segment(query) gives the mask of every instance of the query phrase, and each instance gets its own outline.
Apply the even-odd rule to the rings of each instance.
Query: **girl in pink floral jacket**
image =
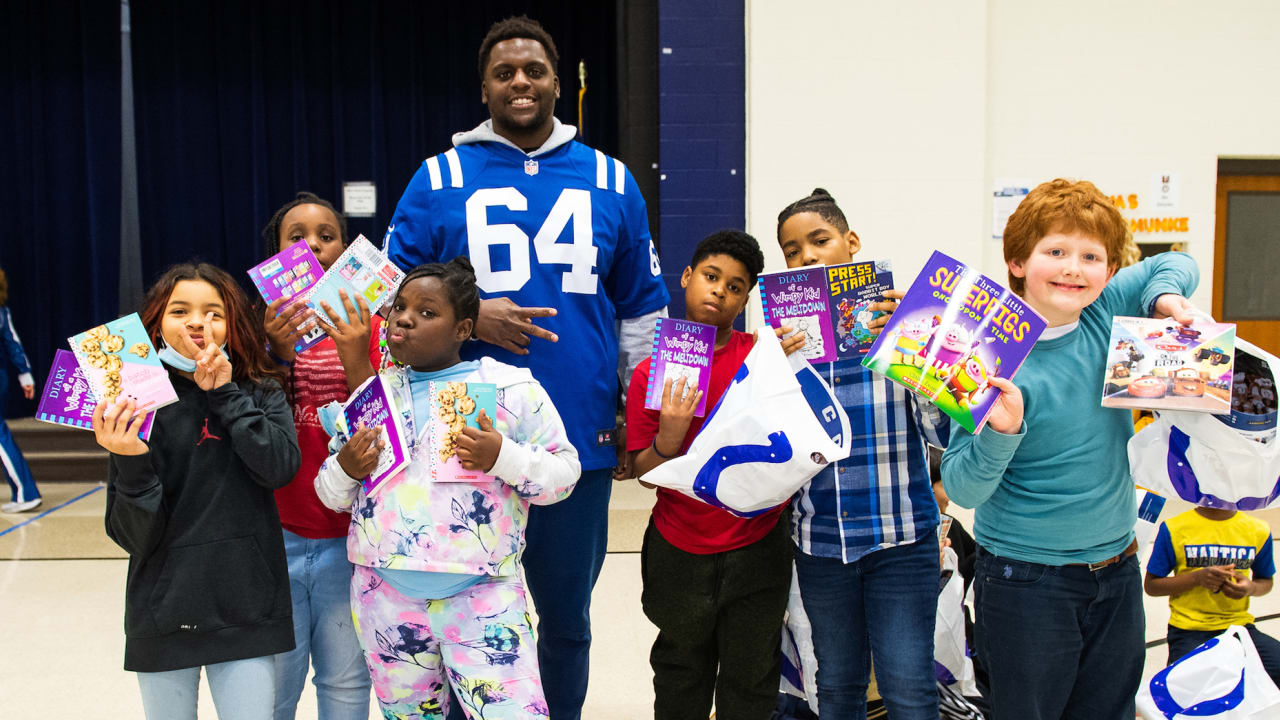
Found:
[[[458,349],[472,334],[480,300],[469,261],[461,257],[449,263],[418,266],[406,276],[391,306],[385,327],[389,354],[399,366],[383,372],[410,440],[410,464],[368,498],[359,481],[375,467],[381,446],[378,428],[357,429],[323,465],[315,481],[318,496],[328,507],[353,513],[346,547],[355,568],[351,588],[353,615],[377,696],[385,716],[445,717],[451,686],[468,717],[523,718],[547,716],[522,582],[518,570],[529,503],[551,504],[568,496],[581,473],[577,454],[548,395],[528,371],[486,358],[462,363]],[[477,427],[465,427],[454,417],[453,441],[428,444],[427,424],[435,421],[428,383],[465,403],[462,383],[496,385],[496,418],[482,412]],[[477,478],[460,482],[432,471],[443,463],[442,450]],[[450,414],[445,405],[436,402],[434,414]]]

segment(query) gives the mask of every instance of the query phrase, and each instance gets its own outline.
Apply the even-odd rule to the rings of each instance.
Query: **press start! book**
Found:
[[[874,340],[868,324],[881,314],[870,310],[870,304],[883,300],[884,291],[893,287],[890,262],[881,260],[791,269],[784,272],[761,274],[758,283],[765,322],[775,328],[787,326],[805,334],[805,343],[799,352],[813,364],[864,357]]]
[[[1103,407],[1194,411],[1221,414],[1231,414],[1232,383],[1234,370],[1235,324],[1198,320],[1187,327],[1173,320],[1133,317],[1114,317],[1112,325],[1101,403]]]
[[[980,432],[1000,392],[989,384],[990,377],[1012,378],[1046,327],[1045,320],[1008,289],[969,266],[935,250],[872,346],[862,364],[934,402],[941,410],[970,432]]]
[[[710,371],[716,342],[716,328],[710,325],[687,320],[659,317],[655,330],[646,394],[645,409],[661,410],[665,382],[670,378],[675,385],[679,378],[685,378],[684,393],[701,390],[702,394],[694,414],[698,417],[704,417],[706,409],[706,398],[710,380]]]
[[[136,313],[132,313],[69,338],[70,345],[92,389],[95,399],[100,402],[112,402],[121,395],[135,399],[137,412],[151,412],[177,401],[176,393],[169,379],[168,372],[159,359],[145,327]]]

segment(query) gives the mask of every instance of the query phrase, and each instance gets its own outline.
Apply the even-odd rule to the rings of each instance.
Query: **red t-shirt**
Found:
[[[657,487],[657,500],[652,512],[655,527],[668,542],[686,552],[697,554],[708,554],[727,551],[746,546],[762,538],[775,527],[786,504],[753,518],[740,518],[728,512],[673,490]],[[650,446],[658,431],[660,412],[644,408],[651,360],[647,358],[636,368],[628,389],[626,417],[627,451],[638,451]],[[755,336],[735,330],[726,345],[714,352],[706,405],[708,414],[720,399],[753,346]],[[704,418],[695,416],[678,452],[685,453],[702,426]]]
[[[293,393],[292,403],[301,461],[299,471],[288,485],[274,492],[283,528],[308,539],[327,539],[347,536],[350,519],[349,513],[331,511],[319,501],[314,488],[314,479],[327,456],[329,437],[319,422],[317,408],[332,401],[345,402],[349,396],[345,371],[340,361],[335,342],[326,336],[320,343],[297,355],[290,380]],[[379,345],[382,318],[374,314],[368,354],[374,369],[378,369],[381,357]]]

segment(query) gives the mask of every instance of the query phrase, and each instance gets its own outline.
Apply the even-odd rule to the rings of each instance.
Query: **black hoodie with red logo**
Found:
[[[106,513],[106,533],[130,554],[125,602],[125,670],[143,672],[159,672],[274,654],[294,648],[287,563],[273,491],[290,483],[301,461],[291,411],[278,384],[228,383],[207,393],[185,377],[169,373],[180,401],[158,410],[147,454],[135,456],[110,455]]]

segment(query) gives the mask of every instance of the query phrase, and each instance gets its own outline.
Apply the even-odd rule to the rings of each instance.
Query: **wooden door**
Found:
[[[1218,320],[1236,323],[1238,336],[1276,355],[1280,355],[1280,175],[1225,176],[1219,175],[1217,188],[1214,270],[1213,314]]]

